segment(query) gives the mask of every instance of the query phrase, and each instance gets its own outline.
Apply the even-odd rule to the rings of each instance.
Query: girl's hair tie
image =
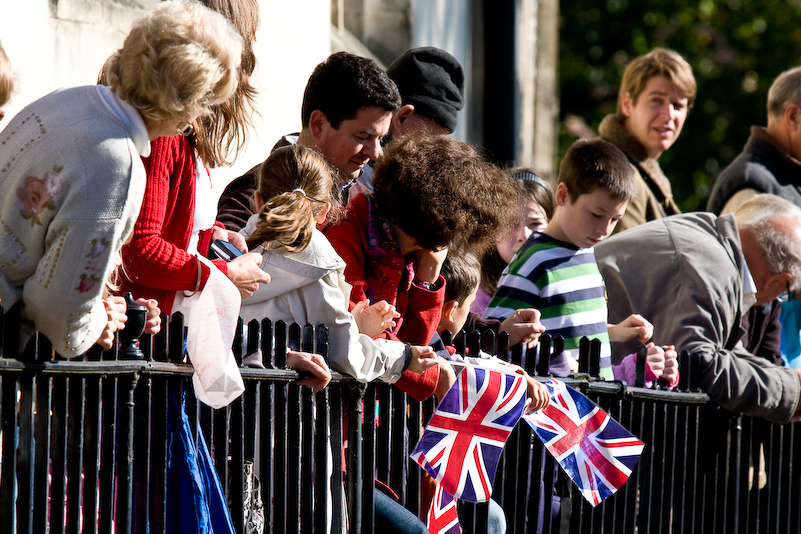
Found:
[[[290,192],[294,193],[296,192],[302,194],[305,198],[306,194],[305,191],[303,189],[297,188],[295,189],[294,189]]]
[[[521,180],[532,181],[545,188],[550,190],[550,186],[539,176],[533,173],[523,171],[525,172],[517,172],[512,174],[512,178]]]

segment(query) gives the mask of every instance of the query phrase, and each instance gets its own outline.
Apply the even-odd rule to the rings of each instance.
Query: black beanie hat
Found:
[[[431,119],[451,132],[455,129],[458,111],[463,108],[464,74],[462,67],[454,57],[443,50],[433,47],[421,47],[407,50],[396,59],[388,68],[386,72],[397,85],[404,105],[411,104],[415,107],[415,112]]]

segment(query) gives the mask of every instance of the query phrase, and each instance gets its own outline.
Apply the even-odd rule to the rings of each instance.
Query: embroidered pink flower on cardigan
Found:
[[[96,284],[99,280],[97,276],[93,274],[88,276],[85,274],[81,274],[80,279],[81,281],[76,289],[81,293],[89,292]]]
[[[26,177],[23,185],[17,189],[17,197],[22,202],[23,208],[19,211],[23,218],[31,220],[32,224],[42,224],[38,217],[46,208],[54,209],[53,201],[45,181],[35,176]]]
[[[60,173],[63,167],[59,166],[54,166],[53,170],[46,173],[44,179],[33,176],[26,177],[22,186],[17,189],[17,197],[22,202],[23,208],[19,211],[23,218],[31,220],[32,225],[42,224],[38,216],[46,209],[55,210],[55,205],[54,201],[60,198],[64,192],[64,184]]]

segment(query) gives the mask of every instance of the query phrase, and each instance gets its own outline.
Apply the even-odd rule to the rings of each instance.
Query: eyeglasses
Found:
[[[789,281],[787,283],[787,291],[777,297],[779,301],[783,303],[786,302],[790,301],[794,299],[794,293],[791,291]]]
[[[186,137],[191,135],[195,132],[192,124],[184,121],[178,124],[177,129],[177,133],[182,136]]]

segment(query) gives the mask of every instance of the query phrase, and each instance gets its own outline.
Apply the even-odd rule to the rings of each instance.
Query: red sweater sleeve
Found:
[[[198,253],[202,254],[204,257],[208,257],[210,246],[213,239],[214,228],[218,227],[222,229],[226,229],[223,223],[216,221],[215,222],[211,229],[204,230],[199,232],[198,244],[197,247]],[[228,275],[227,261],[220,259],[213,259],[212,262],[223,274]],[[201,286],[205,285],[205,282],[202,282]]]
[[[435,292],[413,284],[409,292],[407,308],[404,314],[404,320],[397,336],[407,342],[419,345],[427,345],[433,336],[440,321],[444,303],[445,289],[445,281],[440,274],[439,280],[440,288]]]
[[[410,290],[408,303],[403,323],[398,333],[398,337],[406,342],[418,345],[428,345],[440,321],[444,300],[444,279],[440,276],[440,290],[432,291],[413,285]],[[439,378],[439,366],[437,365],[420,374],[405,371],[395,385],[417,400],[423,400],[433,394]]]
[[[180,290],[194,290],[196,286],[198,264],[196,258],[186,252],[193,225],[195,202],[196,170],[194,150],[184,137],[160,137],[151,142],[151,155],[143,160],[147,173],[147,182],[141,210],[131,240],[122,250],[125,276],[136,289],[135,295],[156,298],[163,304],[163,309],[170,312],[172,300],[168,294]],[[201,288],[205,283],[211,271],[203,264],[201,272]]]

